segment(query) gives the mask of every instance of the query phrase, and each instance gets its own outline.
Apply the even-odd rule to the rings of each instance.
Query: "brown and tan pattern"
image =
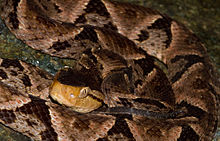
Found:
[[[9,127],[30,137],[35,140],[65,140],[69,141],[78,140],[109,140],[178,141],[211,141],[216,131],[218,123],[218,115],[220,86],[219,79],[213,75],[214,70],[204,47],[200,40],[180,23],[156,11],[144,7],[123,3],[104,0],[2,0],[0,7],[0,14],[5,23],[14,35],[33,48],[56,57],[76,59],[78,63],[75,68],[62,69],[57,75],[53,83],[53,76],[38,68],[18,60],[0,59],[0,122]],[[57,94],[50,96],[49,92]],[[61,96],[56,96],[61,92]],[[69,106],[69,101],[73,102]]]

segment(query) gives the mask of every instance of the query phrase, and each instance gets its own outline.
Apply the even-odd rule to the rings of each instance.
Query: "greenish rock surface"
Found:
[[[161,12],[161,13],[165,13],[174,19],[182,23],[194,32],[201,40],[207,48],[208,53],[216,67],[220,73],[220,7],[220,0],[117,0],[119,1],[128,2],[141,5],[155,9]],[[32,64],[40,67],[53,74],[59,69],[65,66],[74,66],[74,61],[69,59],[61,59],[44,54],[38,51],[32,49],[15,38],[9,31],[5,26],[0,18],[0,58],[13,58],[20,59]],[[21,141],[30,140],[25,137],[24,138],[19,134],[12,132],[4,127],[0,126],[0,141]],[[215,140],[220,140],[220,132],[217,132]]]

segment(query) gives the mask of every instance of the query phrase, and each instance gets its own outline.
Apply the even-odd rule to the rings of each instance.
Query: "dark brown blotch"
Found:
[[[57,133],[53,132],[48,132],[48,130],[44,131],[43,130],[40,134],[42,138],[42,140],[46,140],[57,141],[58,140],[57,137]]]
[[[52,43],[54,44],[50,47],[56,50],[57,52],[67,49],[65,48],[70,48],[71,46],[68,42],[68,41],[61,42],[59,41],[54,43]]]
[[[98,38],[96,33],[93,28],[88,26],[89,27],[84,27],[83,31],[79,33],[79,34],[75,36],[75,40],[86,40],[86,39],[96,43],[98,43]]]
[[[168,38],[165,42],[166,43],[166,47],[167,49],[170,45],[172,39],[171,26],[172,19],[168,17],[164,16],[163,18],[160,18],[155,21],[150,27],[147,28],[150,29],[160,29],[166,32],[166,34]]]
[[[207,88],[207,82],[199,78],[195,79],[192,83],[192,87],[195,89],[203,89]]]
[[[153,58],[147,55],[146,54],[146,58],[137,60],[134,60],[134,63],[140,66],[143,71],[143,75],[146,75],[152,71],[156,66],[155,67]],[[138,72],[140,70],[134,70]]]
[[[190,126],[185,126],[187,125],[183,126],[182,127],[182,131],[180,137],[176,140],[179,141],[199,141],[199,135],[197,134],[196,133]]]
[[[8,15],[9,19],[9,23],[11,23],[13,27],[13,29],[18,29],[19,23],[19,22],[17,18],[17,14],[13,12],[12,12]]]
[[[143,83],[143,81],[139,79],[135,81],[134,84],[136,88],[140,85],[140,87]]]
[[[126,121],[125,120],[125,119],[129,119],[132,120],[132,116],[131,115],[127,115],[125,114],[123,115],[115,115],[116,117],[115,125],[108,131],[108,135],[121,134],[126,137],[132,140],[135,140],[132,133],[131,132],[129,127]]]
[[[96,13],[102,16],[104,16],[108,18],[110,17],[110,15],[107,10],[105,6],[101,1],[102,0],[90,0],[85,10],[87,14],[88,13]]]
[[[18,29],[19,25],[19,21],[17,17],[17,11],[18,3],[21,1],[19,0],[15,0],[11,2],[13,2],[12,6],[13,4],[13,11],[9,13],[8,18],[9,16],[9,21],[12,25],[14,29]]]
[[[24,68],[20,63],[18,60],[4,59],[3,60],[1,64],[2,67],[9,68],[10,66],[19,68],[20,71],[23,71],[24,69]]]
[[[84,14],[80,15],[75,21],[74,24],[76,24],[76,25],[80,23],[86,23],[87,20],[86,19]]]
[[[21,79],[24,85],[27,86],[32,86],[31,81],[28,75],[24,74],[24,75]]]
[[[71,69],[62,69],[62,71],[61,69],[57,75],[57,80],[61,83],[66,85],[77,86],[87,86],[85,82],[84,83],[84,79],[86,79],[86,77],[84,77],[82,73]]]
[[[187,61],[187,62],[182,70],[178,72],[171,78],[171,82],[174,83],[181,78],[181,77],[188,69],[189,68],[194,64],[199,63],[199,62],[204,63],[204,58],[197,55],[179,55],[175,56],[172,60],[171,58],[171,63],[175,63],[180,60],[182,59]]]
[[[5,71],[1,69],[0,70],[0,77],[3,79],[8,79],[8,77]]]
[[[147,31],[143,30],[142,31],[141,29],[140,34],[138,34],[138,37],[140,38],[136,39],[136,40],[140,42],[147,40],[149,37],[149,33]]]
[[[10,75],[15,76],[19,75],[18,74],[16,71],[12,70],[11,69]]]
[[[184,107],[186,108],[188,112],[187,112],[186,116],[188,116],[191,117],[189,116],[195,117],[201,120],[202,118],[206,117],[208,113],[207,113],[203,110],[200,108],[187,103],[188,102],[181,102],[181,103],[177,105],[177,110],[179,108],[180,110],[183,106]]]
[[[9,124],[14,122],[16,119],[16,115],[15,115],[13,110],[8,110],[2,109],[4,110],[0,110],[0,119],[6,123],[4,124]]]

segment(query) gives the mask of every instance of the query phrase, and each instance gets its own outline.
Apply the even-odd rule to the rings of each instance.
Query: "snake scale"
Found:
[[[96,140],[101,141],[113,140],[144,141],[212,141],[218,125],[219,91],[219,80],[214,74],[214,68],[201,41],[182,24],[152,9],[130,4],[105,0],[2,0],[0,7],[0,15],[11,32],[28,45],[33,48],[48,54],[62,58],[69,58],[77,60],[76,66],[72,68],[65,68],[60,70],[55,77],[37,67],[19,60],[0,58],[0,122],[5,125],[35,140],[88,141]]]

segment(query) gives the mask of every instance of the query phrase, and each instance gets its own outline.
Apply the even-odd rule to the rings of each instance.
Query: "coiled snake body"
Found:
[[[197,37],[181,24],[158,12],[144,7],[124,3],[102,0],[2,0],[0,8],[2,18],[12,33],[32,48],[57,57],[74,59],[78,61],[75,67],[62,69],[55,77],[36,67],[19,60],[0,59],[0,122],[36,140],[133,140],[156,141],[195,141],[200,140],[205,141],[212,140],[218,125],[218,104],[219,82],[212,74],[214,70],[204,47]]]

